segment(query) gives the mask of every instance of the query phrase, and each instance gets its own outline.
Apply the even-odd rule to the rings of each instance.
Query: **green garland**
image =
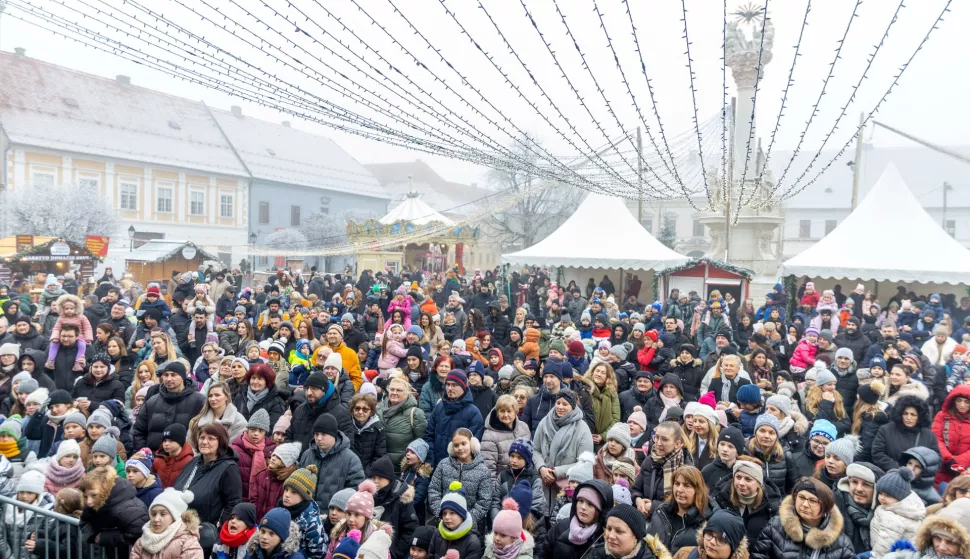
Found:
[[[654,301],[660,300],[659,286],[660,276],[678,272],[706,262],[709,266],[714,267],[739,275],[745,279],[749,280],[755,275],[753,270],[733,265],[726,262],[706,257],[690,259],[687,263],[680,265],[668,267],[660,270],[655,270],[652,279],[652,296]]]
[[[794,314],[797,302],[796,298],[797,292],[797,278],[793,275],[788,275],[783,278],[783,285],[787,295],[787,316],[791,317]]]

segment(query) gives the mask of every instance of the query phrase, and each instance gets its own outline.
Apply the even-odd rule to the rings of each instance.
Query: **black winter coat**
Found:
[[[54,360],[54,370],[46,369],[47,374],[53,378],[56,389],[62,389],[70,392],[73,388],[75,381],[84,373],[72,371],[77,357],[78,349],[76,345],[72,347],[61,347],[58,352]],[[86,363],[89,364],[94,353],[93,344],[87,344],[84,356]]]
[[[97,545],[104,549],[106,557],[129,557],[130,548],[142,536],[142,528],[148,521],[148,511],[146,506],[137,496],[135,489],[123,478],[114,477],[106,498],[97,510],[85,506],[80,517],[80,528],[82,536],[87,543]],[[98,537],[99,543],[95,544],[95,537]]]
[[[474,525],[468,534],[458,540],[448,541],[443,538],[438,530],[435,530],[430,543],[428,555],[428,559],[444,559],[446,554],[449,550],[454,549],[458,551],[458,556],[462,559],[481,559],[483,555],[484,545]]]
[[[702,474],[705,484],[711,493],[725,477],[731,477],[733,474],[733,469],[724,464],[718,456],[714,461],[703,468]]]
[[[195,457],[185,467],[176,479],[173,487],[183,491],[187,489],[192,491],[194,498],[190,506],[197,511],[202,522],[208,522],[216,525],[228,521],[232,510],[242,500],[242,482],[236,454],[231,448],[210,463],[204,463],[201,455]]]
[[[355,352],[357,352],[360,345],[368,341],[366,334],[356,326],[345,332],[344,337],[344,343]]]
[[[621,413],[620,417],[621,421],[626,422],[634,411],[634,408],[638,406],[646,413],[647,403],[653,398],[656,393],[652,386],[648,392],[644,393],[639,391],[634,384],[630,389],[620,393],[619,397]],[[650,432],[652,425],[648,425],[646,432]]]
[[[667,371],[677,374],[680,378],[683,386],[684,394],[684,400],[689,402],[698,401],[700,397],[700,386],[706,372],[700,359],[696,358],[686,364],[677,359],[668,362]]]
[[[544,386],[540,386],[539,391],[528,400],[523,415],[523,420],[530,426],[530,433],[535,433],[538,426],[542,420],[555,406],[555,395],[548,392]]]
[[[778,516],[772,519],[758,539],[748,538],[751,543],[750,555],[752,559],[802,559],[806,557],[815,557],[814,552],[818,551],[817,559],[854,559],[856,555],[851,542],[843,532],[843,518],[837,507],[833,507],[827,520],[818,528],[810,529],[806,534],[803,530],[802,524],[794,510],[793,500],[791,496],[784,499],[779,510]]]
[[[337,421],[338,429],[346,435],[349,441],[353,442],[356,430],[353,425],[353,421],[346,407],[340,402],[335,390],[331,389],[324,396],[324,401],[313,405],[306,400],[294,410],[291,424],[284,436],[285,442],[300,442],[304,450],[310,448],[313,441],[313,424],[320,415],[327,413],[332,414]]]
[[[844,408],[848,417],[852,418],[857,393],[859,386],[859,380],[856,371],[856,365],[854,361],[848,371],[844,376],[840,375],[834,365],[830,370],[835,375],[837,380],[836,389],[842,397]]]
[[[85,397],[89,399],[90,403],[89,412],[94,412],[104,400],[117,400],[123,403],[125,399],[126,386],[113,374],[109,374],[99,382],[94,379],[93,375],[89,372],[77,381],[71,392],[73,398]]]
[[[576,507],[571,507],[570,518],[554,521],[546,536],[543,557],[547,559],[582,559],[594,544],[601,540],[606,521],[605,514],[600,515],[598,528],[584,544],[577,545],[569,542],[569,528],[571,520],[576,514]],[[578,494],[581,488],[588,487],[598,492],[602,498],[604,504],[603,511],[609,511],[614,506],[612,490],[604,481],[594,479],[577,486],[574,494]],[[540,541],[535,544],[540,546]]]
[[[664,476],[661,464],[655,462],[649,453],[643,462],[639,473],[630,489],[634,505],[639,497],[651,501],[651,514],[659,509],[664,500]],[[684,465],[692,465],[692,460],[688,451],[685,447],[682,451]]]
[[[394,530],[390,552],[392,559],[408,559],[413,532],[420,525],[413,505],[415,490],[412,486],[397,480],[393,480],[385,488],[378,491],[374,496],[375,507],[382,507],[383,511],[377,520],[393,526]]]
[[[583,413],[585,422],[589,428],[591,433],[597,433],[595,422],[595,413],[589,388],[585,382],[579,380],[571,383],[569,387],[577,396],[579,406]]]
[[[353,440],[352,447],[354,452],[358,457],[365,470],[380,457],[386,454],[387,450],[385,429],[383,423],[377,415],[373,415],[363,426],[358,426],[356,420],[353,421],[355,432],[355,436]]]
[[[872,462],[872,445],[879,430],[882,426],[889,422],[889,416],[883,411],[878,411],[874,414],[867,412],[863,414],[863,418],[859,434],[860,442],[860,449],[855,453],[854,461],[859,462]]]
[[[869,527],[874,511],[871,509],[864,511],[858,508],[849,492],[837,488],[834,492],[836,504],[843,517],[844,527],[844,532],[852,543],[854,550],[858,554],[871,550],[871,540]]]
[[[469,386],[473,402],[480,412],[483,418],[486,418],[495,406],[498,396],[494,390],[486,386]]]
[[[748,541],[753,542],[757,540],[765,527],[777,513],[782,494],[774,483],[769,480],[764,485],[765,492],[760,504],[753,509],[747,507],[742,517],[745,525]],[[726,476],[711,493],[711,505],[713,510],[726,509],[737,513],[739,509],[730,501],[730,493],[733,480],[733,476]]]
[[[32,441],[40,441],[37,456],[42,457],[48,456],[54,441],[63,439],[63,425],[59,424],[55,427],[51,426],[46,411],[37,410],[36,414],[41,414],[38,420],[34,419],[29,422],[23,432],[25,438]]]
[[[736,376],[729,392],[729,401],[736,403],[737,401],[737,392],[740,387],[752,383],[739,375]],[[709,391],[713,391],[718,402],[722,401],[722,396],[721,396],[724,378],[720,377],[717,377],[712,379],[709,385]]]
[[[192,387],[187,387],[179,392],[169,392],[164,386],[156,385],[149,389],[149,393],[135,420],[132,430],[132,443],[134,448],[147,447],[151,449],[157,449],[161,447],[163,433],[166,427],[175,423],[188,426],[190,420],[200,412],[205,402],[205,397]]]
[[[692,506],[684,517],[679,516],[676,511],[677,504],[671,500],[663,503],[659,509],[652,514],[648,529],[648,533],[657,535],[670,552],[672,554],[676,554],[678,550],[684,547],[693,547],[697,545],[697,531],[704,523],[706,518],[712,514],[710,508],[702,512]]]
[[[853,351],[853,358],[856,363],[862,363],[866,353],[867,348],[871,345],[871,341],[863,334],[861,330],[857,330],[851,334],[843,327],[833,341],[840,348],[847,347]]]
[[[494,317],[490,314],[486,314],[484,322],[485,328],[492,333],[493,345],[497,345],[504,346],[509,344],[509,333],[511,328],[511,324],[509,320],[505,315],[499,313]]]
[[[886,471],[904,466],[906,461],[901,459],[902,454],[910,449],[919,446],[928,448],[939,456],[940,452],[937,439],[930,427],[932,421],[927,404],[914,396],[905,396],[900,398],[892,409],[892,421],[880,427],[872,443],[871,450],[873,463]],[[916,426],[911,428],[905,426],[902,422],[902,411],[909,407],[915,407],[919,412],[919,418]]]
[[[275,385],[269,385],[267,395],[250,409],[247,396],[248,389],[241,390],[232,401],[236,408],[247,420],[257,411],[264,408],[270,417],[270,430],[272,430],[281,416],[286,412],[286,404],[284,399]]]
[[[795,481],[799,478],[795,475],[794,460],[790,452],[784,451],[779,455],[772,455],[767,459],[757,450],[752,452],[749,447],[749,454],[761,460],[767,470],[767,476],[779,489],[786,494],[794,487]]]

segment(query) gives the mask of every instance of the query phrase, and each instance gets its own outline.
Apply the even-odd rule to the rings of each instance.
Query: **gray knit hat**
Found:
[[[853,463],[855,454],[860,449],[859,437],[852,435],[847,435],[830,443],[825,449],[825,454],[833,454],[840,458],[847,466]]]
[[[876,491],[890,496],[900,501],[906,498],[912,491],[911,483],[914,477],[912,470],[906,467],[902,467],[890,471],[876,482]]]
[[[768,398],[765,405],[772,405],[787,416],[791,416],[791,400],[789,397],[780,395],[775,395]]]
[[[267,433],[270,431],[270,418],[268,412],[264,409],[260,409],[251,415],[246,428],[252,428],[261,429]]]
[[[430,445],[422,439],[416,439],[407,446],[407,450],[413,451],[423,464],[427,459],[430,449]]]
[[[272,453],[272,455],[278,456],[285,466],[288,467],[296,463],[300,456],[301,444],[300,442],[283,443],[276,447]]]
[[[39,471],[35,470],[27,470],[20,478],[17,483],[16,490],[18,492],[28,492],[40,495],[44,493],[45,475]]]
[[[817,375],[816,382],[817,386],[821,386],[833,382],[837,382],[837,378],[830,370],[826,369],[819,369]]]
[[[61,424],[65,426],[71,422],[77,424],[86,429],[87,421],[85,417],[82,413],[78,411],[74,411],[66,415]]]
[[[29,394],[35,391],[40,387],[38,381],[32,378],[25,379],[19,382],[16,392]]]
[[[112,435],[105,434],[94,443],[91,450],[91,454],[98,453],[103,453],[113,460],[117,459],[117,441]]]
[[[352,488],[346,488],[333,494],[329,503],[329,508],[336,508],[342,511],[346,512],[347,504],[350,498],[356,494],[356,490]]]
[[[773,415],[769,413],[763,413],[756,418],[755,433],[763,426],[768,426],[775,430],[777,435],[780,437],[781,435],[780,431],[781,427],[779,420]]]
[[[112,426],[112,422],[110,414],[108,411],[99,408],[91,414],[87,421],[87,425],[99,425],[105,428]]]
[[[590,452],[584,452],[578,457],[578,461],[568,470],[568,481],[572,482],[585,483],[593,478],[593,465],[596,457]]]

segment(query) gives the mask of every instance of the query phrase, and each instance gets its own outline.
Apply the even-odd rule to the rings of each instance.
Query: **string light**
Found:
[[[705,164],[703,159],[702,142],[703,142],[699,125],[698,112],[694,79],[695,75],[692,66],[692,58],[690,52],[690,48],[691,42],[688,35],[686,0],[682,0],[682,20],[684,24],[684,32],[683,37],[685,41],[686,47],[687,67],[689,71],[691,96],[693,108],[693,115],[692,119],[697,133],[698,151],[705,190],[709,197],[709,190],[708,181]],[[702,211],[693,201],[690,197],[687,197],[688,202],[696,211]]]
[[[751,154],[751,145],[755,130],[754,124],[757,106],[757,102],[763,70],[762,58],[764,53],[764,42],[765,32],[768,20],[768,4],[769,0],[765,0],[765,4],[763,11],[758,58],[758,62],[756,68],[751,113],[746,141],[745,160],[740,181],[740,187],[738,199],[738,206],[733,219],[733,225],[737,225],[740,217],[746,182],[746,178],[749,166]]]

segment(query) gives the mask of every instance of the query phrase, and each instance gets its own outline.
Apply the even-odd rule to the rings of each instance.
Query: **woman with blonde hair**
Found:
[[[136,369],[131,385],[126,392],[126,409],[131,409],[134,397],[143,386],[150,386],[155,384],[159,384],[160,381],[157,375],[157,365],[152,361],[141,361]]]
[[[506,394],[498,398],[494,408],[490,411],[485,419],[484,433],[481,442],[481,451],[484,463],[495,479],[509,466],[509,450],[514,440],[522,438],[531,439],[531,432],[528,424],[517,417],[519,406],[517,401],[512,395]]]
[[[851,421],[845,409],[843,398],[836,388],[837,380],[833,372],[827,369],[818,369],[818,374],[815,386],[810,389],[806,395],[804,409],[806,418],[811,422],[821,419],[827,420],[837,427],[838,437],[848,433],[851,427]]]
[[[704,482],[701,472],[695,466],[685,465],[676,469],[673,473],[673,490],[660,507],[652,514],[647,533],[656,534],[672,554],[685,547],[697,546],[697,532],[712,513],[708,498],[709,491]]]
[[[198,437],[202,427],[211,423],[217,423],[223,426],[228,433],[230,442],[245,431],[248,423],[246,419],[236,408],[232,402],[231,391],[226,382],[217,382],[210,385],[203,407],[198,414],[189,421],[188,430],[188,441],[194,450],[198,449]]]
[[[162,331],[155,331],[150,334],[149,341],[151,350],[145,359],[152,361],[158,366],[181,358],[179,353],[168,334]],[[187,370],[191,370],[191,364],[182,358]]]
[[[438,354],[439,343],[445,339],[441,329],[434,321],[432,315],[426,312],[422,312],[419,316],[418,320],[418,324],[421,328],[424,334],[419,343],[429,343],[429,354],[432,359]]]
[[[696,468],[701,469],[714,462],[718,455],[718,439],[720,432],[720,425],[718,416],[710,406],[701,404],[694,406],[695,414],[692,418],[691,428],[687,433],[685,446],[688,448]]]
[[[616,376],[612,366],[607,363],[597,363],[582,377],[585,383],[589,387],[593,405],[595,433],[592,435],[596,450],[600,448],[606,441],[609,430],[615,424],[620,422],[620,407]]]
[[[380,402],[377,414],[383,423],[386,440],[386,451],[393,464],[400,464],[406,453],[409,444],[413,441],[424,438],[427,427],[427,418],[424,412],[418,405],[418,401],[409,382],[406,377],[398,375],[392,377],[388,382],[385,388],[387,397]]]
[[[245,348],[249,342],[255,341],[253,327],[246,319],[238,323],[236,331],[239,338],[237,346],[239,350],[236,355],[244,356]]]

